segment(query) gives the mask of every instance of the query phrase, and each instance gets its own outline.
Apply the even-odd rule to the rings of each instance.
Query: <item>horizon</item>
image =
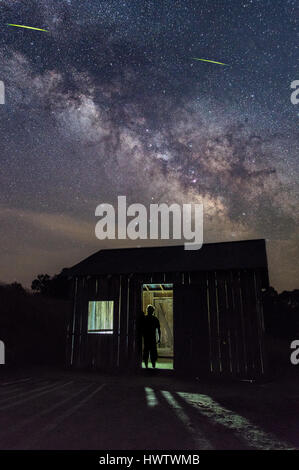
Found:
[[[183,246],[183,244],[179,245],[173,243],[171,244],[160,244],[142,245],[136,246],[131,243],[128,247],[128,245],[113,247],[108,246],[91,251],[86,254],[67,266],[57,266],[57,269],[36,271],[32,276],[30,275],[26,276],[22,279],[12,278],[7,281],[0,279],[0,283],[4,285],[10,284],[16,282],[21,283],[24,288],[31,291],[31,282],[36,278],[38,274],[49,274],[51,277],[60,273],[63,269],[72,267],[89,257],[102,250],[129,249],[150,248],[177,246]],[[291,291],[299,289],[297,278],[294,278],[294,282],[291,282],[285,285],[280,283],[281,288],[277,286],[280,285],[275,283],[275,277],[271,277],[271,273],[274,269],[270,269],[268,241],[265,239],[268,264],[269,276],[269,286],[274,288],[278,293],[285,291]],[[250,241],[247,239],[242,240],[231,240],[212,242],[208,242],[208,244],[221,243],[227,243],[239,241]],[[159,243],[160,239],[156,241]],[[251,240],[257,240],[256,238]]]

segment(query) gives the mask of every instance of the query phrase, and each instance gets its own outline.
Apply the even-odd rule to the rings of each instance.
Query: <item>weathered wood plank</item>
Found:
[[[222,366],[221,374],[226,376],[231,374],[230,342],[229,327],[229,318],[228,320],[229,312],[228,304],[227,285],[227,273],[222,271],[218,271],[216,275],[217,277],[217,290],[218,304],[219,326],[219,338],[221,361],[221,368]]]
[[[211,334],[210,338],[211,348],[211,361],[212,373],[215,375],[219,375],[222,371],[221,356],[219,330],[219,316],[218,307],[217,286],[216,275],[215,271],[213,271],[208,273],[208,304],[210,323],[210,328]]]
[[[233,283],[233,274],[231,270],[228,274],[228,279],[226,285],[227,290],[228,308],[228,336],[230,356],[230,362],[231,372],[234,377],[240,376],[239,351],[238,330],[237,326],[238,324],[236,319],[239,313],[236,310],[235,299],[235,295]]]
[[[264,319],[262,299],[262,274],[258,269],[254,273],[254,284],[256,301],[257,309],[257,321],[258,339],[259,361],[259,365],[260,375],[263,376],[267,374],[268,370],[268,361],[266,353],[264,332],[265,334]]]
[[[232,278],[233,276],[233,286],[235,306],[235,316],[236,338],[238,354],[239,370],[239,377],[247,377],[248,368],[247,361],[247,350],[248,346],[246,341],[244,320],[243,303],[241,286],[240,271],[233,271]]]

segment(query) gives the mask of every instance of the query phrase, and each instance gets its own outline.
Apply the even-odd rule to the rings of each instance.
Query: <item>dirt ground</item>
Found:
[[[101,374],[94,372],[80,372],[52,369],[35,369],[11,372],[1,369],[0,374],[0,449],[65,449],[128,450],[139,449],[143,450],[260,449],[286,449],[299,448],[299,381],[292,379],[261,384],[243,383],[204,382],[178,379],[169,370],[143,371],[139,375],[121,376]]]

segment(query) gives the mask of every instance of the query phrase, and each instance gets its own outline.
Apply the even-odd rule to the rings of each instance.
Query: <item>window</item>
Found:
[[[109,334],[113,334],[113,311],[114,301],[89,301],[88,312],[88,333]]]

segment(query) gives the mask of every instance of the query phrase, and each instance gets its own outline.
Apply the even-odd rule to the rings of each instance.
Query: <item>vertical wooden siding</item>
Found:
[[[175,370],[197,375],[234,376],[244,378],[252,378],[264,375],[266,366],[263,339],[263,316],[261,300],[261,277],[258,270],[241,270],[239,271],[221,271],[181,273],[154,273],[122,275],[114,275],[75,279],[73,293],[73,317],[68,331],[67,354],[67,363],[72,366],[81,367],[91,367],[103,369],[129,369],[139,368],[141,363],[141,343],[138,335],[139,321],[141,313],[141,295],[142,283],[174,283],[174,340]],[[114,335],[87,334],[88,300],[114,300]]]
[[[196,353],[188,367],[193,369],[193,374],[202,375],[207,371],[215,376],[232,376],[250,379],[264,375],[266,366],[265,361],[265,353],[263,341],[263,316],[261,298],[261,279],[259,271],[249,270],[241,270],[239,271],[216,271],[204,273],[191,273],[190,286],[197,286],[198,296],[192,296],[192,301],[186,299],[189,291],[179,288],[180,294],[176,298],[177,305],[173,307],[178,311],[177,316],[184,317],[184,311],[191,321],[190,336],[189,340],[191,344],[203,343],[201,347],[197,347]],[[184,368],[183,354],[182,361],[178,360],[177,365],[183,372]],[[175,336],[179,337],[180,333],[178,331]],[[202,335],[205,328],[205,336]]]

